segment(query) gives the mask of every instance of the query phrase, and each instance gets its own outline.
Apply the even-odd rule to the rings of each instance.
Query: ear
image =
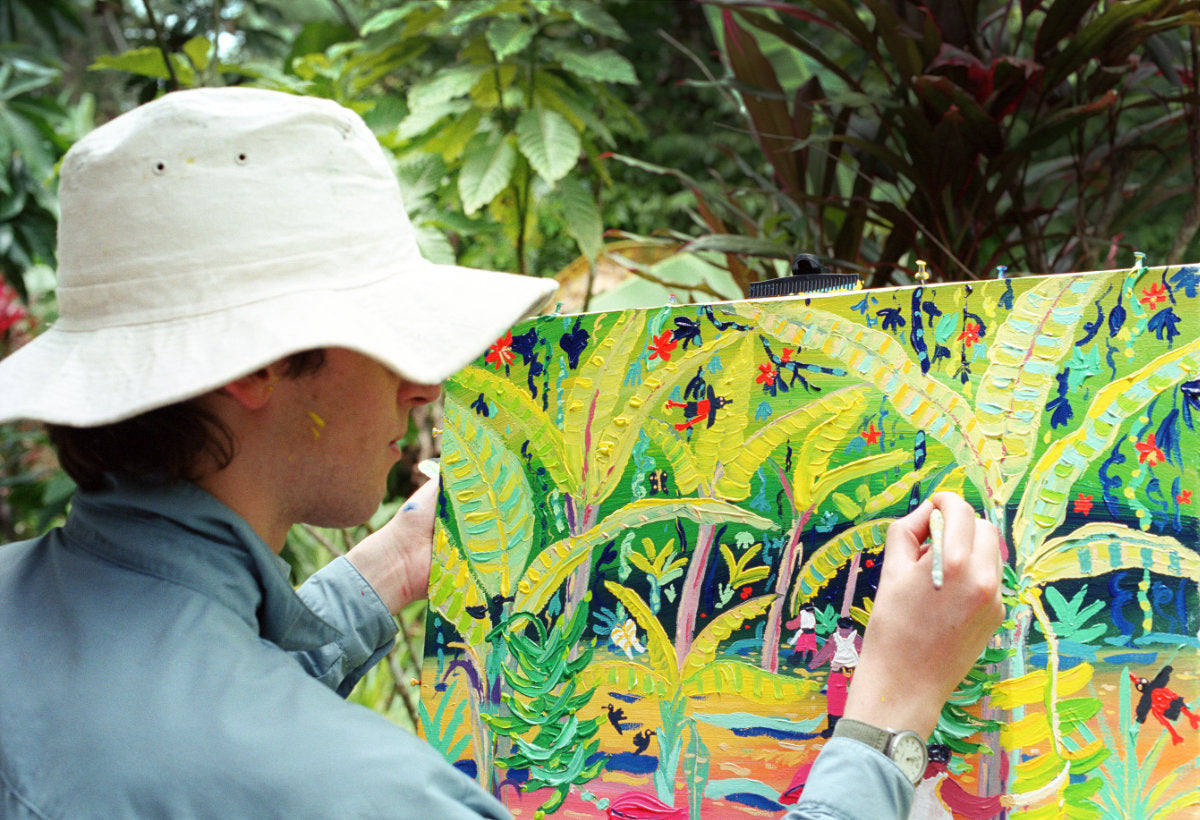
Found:
[[[277,365],[273,363],[254,372],[225,385],[219,391],[232,398],[246,409],[253,411],[259,410],[266,406],[272,395],[279,378]]]

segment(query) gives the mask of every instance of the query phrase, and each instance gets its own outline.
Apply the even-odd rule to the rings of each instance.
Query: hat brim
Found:
[[[517,321],[541,309],[556,291],[556,281],[422,261],[364,286],[304,290],[217,311],[163,321],[81,330],[52,327],[0,363],[0,422],[24,419],[81,427],[108,424],[206,393],[292,353],[312,348],[343,347],[370,356],[413,383],[439,384],[472,361]]]

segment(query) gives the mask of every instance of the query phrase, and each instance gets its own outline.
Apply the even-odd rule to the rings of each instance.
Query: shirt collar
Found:
[[[288,581],[289,564],[273,552],[240,516],[209,493],[186,481],[169,486],[152,486],[113,477],[111,490],[76,494],[65,528],[65,535],[99,557],[130,570],[185,586],[221,603],[247,622],[258,634],[287,651],[312,649],[336,639],[339,632],[308,609]]]

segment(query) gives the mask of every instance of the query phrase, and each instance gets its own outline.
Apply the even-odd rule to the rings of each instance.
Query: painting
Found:
[[[794,802],[842,707],[877,587],[887,526],[937,490],[956,490],[1003,532],[1007,620],[940,715],[913,817],[1185,817],[1200,813],[1200,651],[1197,583],[1200,579],[1200,266],[1145,267],[1140,261],[1130,270],[1023,277],[542,318],[514,327],[446,386],[439,510],[422,682],[421,731],[432,745],[522,817],[727,818],[773,816]]]

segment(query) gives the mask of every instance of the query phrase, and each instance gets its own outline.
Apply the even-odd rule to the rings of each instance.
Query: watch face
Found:
[[[895,735],[889,755],[914,785],[923,777],[927,762],[927,753],[924,741],[914,733],[906,732]]]

